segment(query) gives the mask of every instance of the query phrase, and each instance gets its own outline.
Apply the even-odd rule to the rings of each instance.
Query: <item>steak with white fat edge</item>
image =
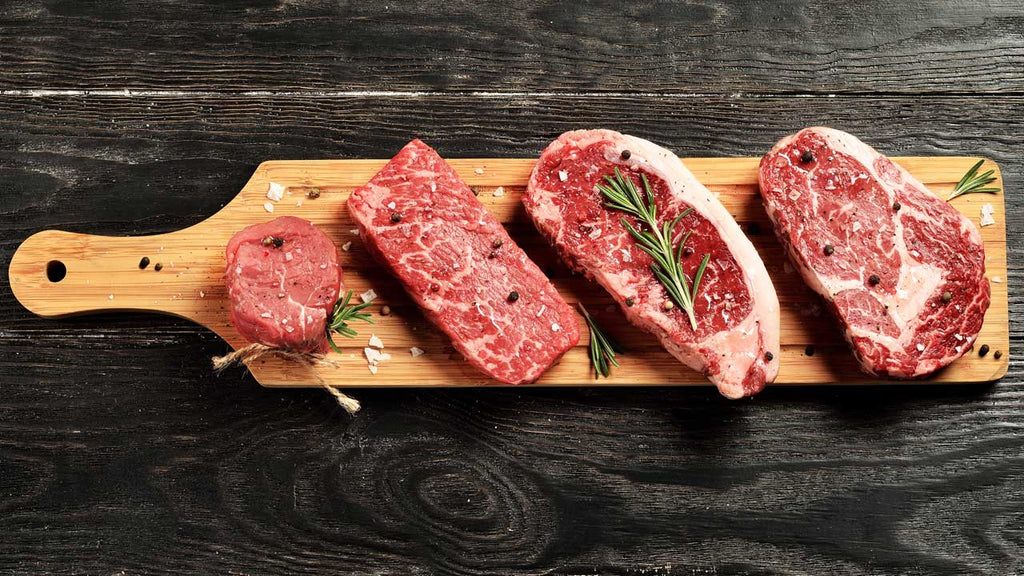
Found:
[[[726,397],[737,398],[755,394],[776,377],[779,364],[779,302],[762,260],[729,213],[671,152],[648,141],[607,130],[566,132],[546,148],[534,169],[523,201],[536,226],[573,269],[598,282],[612,295],[631,323],[655,335],[670,353],[686,365],[705,374]],[[683,271],[692,280],[704,254],[711,255],[694,303],[696,330],[692,329],[685,313],[677,307],[665,310],[669,295],[651,269],[652,257],[642,251],[620,221],[626,213],[608,208],[598,188],[617,168],[642,190],[641,175],[650,183],[661,222],[668,222],[691,207],[693,211],[682,219],[674,230],[676,245],[687,230],[692,230],[681,259]],[[636,227],[643,227],[631,216],[626,217]]]

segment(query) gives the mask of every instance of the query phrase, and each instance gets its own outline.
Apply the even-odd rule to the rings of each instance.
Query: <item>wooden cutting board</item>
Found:
[[[387,160],[331,160],[327,161],[272,161],[261,164],[236,198],[209,219],[187,229],[163,235],[122,238],[44,231],[27,238],[13,257],[9,272],[11,289],[24,307],[44,317],[111,311],[150,311],[180,316],[210,328],[235,348],[246,344],[229,323],[228,302],[222,280],[225,245],[232,234],[246,226],[284,215],[302,216],[322,228],[340,247],[350,242],[349,250],[340,252],[345,286],[358,294],[372,288],[380,295],[371,308],[377,325],[355,325],[360,337],[338,343],[346,346],[344,355],[331,354],[339,368],[316,368],[327,383],[344,387],[457,386],[496,384],[465,363],[438,331],[428,324],[396,282],[370,258],[356,234],[344,204],[350,192],[370,179]],[[595,380],[590,369],[586,337],[535,385],[625,385],[708,384],[701,375],[684,367],[659,347],[655,339],[631,327],[599,286],[569,273],[532,226],[519,201],[535,160],[517,159],[458,159],[448,161],[541,268],[547,270],[563,296],[572,304],[582,301],[599,323],[627,349],[612,378]],[[782,358],[777,384],[845,384],[878,381],[862,374],[819,298],[810,291],[786,262],[756,192],[758,158],[693,158],[683,162],[721,201],[747,232],[766,264],[781,301]],[[984,382],[1001,378],[1008,368],[1009,345],[1004,197],[978,193],[956,199],[952,204],[978,224],[982,204],[992,203],[996,224],[982,228],[988,277],[992,280],[992,300],[978,342],[994,351],[983,358],[973,351],[923,382]],[[893,158],[943,198],[977,159],[964,157]],[[249,369],[264,386],[316,386],[311,370],[278,358],[254,361]],[[373,332],[381,338],[392,359],[380,365],[378,375],[371,375],[361,352]],[[275,212],[265,210],[270,182],[288,187],[284,200],[272,203]],[[314,186],[322,192],[318,199],[309,199],[305,194]],[[417,346],[427,354],[413,359],[408,348]],[[388,316],[379,316],[380,306],[387,304],[394,311]],[[143,256],[153,262],[146,270],[138,267]],[[999,169],[988,161],[982,170]]]

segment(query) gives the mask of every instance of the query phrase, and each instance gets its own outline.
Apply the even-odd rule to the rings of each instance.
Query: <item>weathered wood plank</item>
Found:
[[[586,3],[553,1],[491,3],[483,10],[474,1],[389,2],[325,2],[318,0],[195,3],[127,1],[111,3],[58,0],[10,0],[0,10],[0,89],[264,91],[538,91],[711,93],[715,94],[848,93],[948,94],[953,93],[1024,93],[1024,5],[1015,0],[930,0],[919,2],[816,0],[687,3],[652,1]]]
[[[1006,379],[993,386],[769,389],[751,401],[727,402],[708,389],[512,389],[359,391],[365,410],[351,421],[323,392],[263,390],[237,370],[213,377],[204,359],[225,349],[215,336],[181,321],[154,316],[118,315],[50,321],[33,317],[14,302],[3,275],[0,295],[0,573],[298,573],[303,572],[512,574],[749,573],[949,574],[1021,572],[1024,505],[1024,366],[1015,360]],[[170,231],[200,221],[231,198],[259,162],[269,158],[383,157],[417,134],[451,157],[532,155],[564,128],[607,126],[650,138],[686,156],[754,155],[804,124],[828,124],[851,131],[890,155],[983,154],[1003,166],[1007,194],[1011,314],[1024,314],[1020,285],[1024,247],[1019,147],[1024,97],[993,97],[969,103],[959,98],[578,99],[551,97],[500,101],[453,96],[399,99],[107,98],[0,98],[0,265],[4,270],[16,245],[35,230],[54,227],[101,234],[143,234]],[[1012,347],[1021,347],[1024,329],[1011,326]]]

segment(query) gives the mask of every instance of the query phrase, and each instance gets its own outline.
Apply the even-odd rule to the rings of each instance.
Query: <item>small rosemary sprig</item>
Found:
[[[980,175],[977,174],[978,170],[983,164],[985,160],[979,160],[963,177],[958,183],[951,194],[947,199],[947,202],[965,194],[976,193],[999,193],[999,188],[986,186],[996,180],[994,175],[994,170],[989,170]]]
[[[590,332],[589,352],[596,379],[610,376],[610,365],[619,366],[615,356],[616,352],[622,352],[617,343],[606,335],[603,332],[586,310],[581,303],[577,305],[586,321]]]
[[[336,302],[329,322],[326,329],[329,345],[337,353],[342,354],[341,350],[333,340],[332,334],[337,333],[349,338],[355,337],[358,333],[347,324],[351,321],[359,320],[374,324],[370,313],[360,312],[371,304],[367,302],[349,306],[353,293],[350,289],[345,296]]]
[[[701,280],[711,255],[704,255],[691,284],[680,263],[684,246],[692,231],[687,231],[675,249],[672,244],[673,231],[680,220],[692,212],[692,208],[684,211],[671,221],[658,226],[657,211],[650,185],[645,175],[641,175],[645,190],[645,197],[641,195],[631,179],[624,177],[616,167],[614,178],[606,175],[607,185],[599,184],[598,188],[605,198],[608,207],[626,212],[640,219],[650,230],[641,232],[635,228],[623,217],[621,222],[644,251],[654,259],[651,268],[676,304],[686,312],[692,329],[696,331],[696,320],[694,314],[694,303]]]

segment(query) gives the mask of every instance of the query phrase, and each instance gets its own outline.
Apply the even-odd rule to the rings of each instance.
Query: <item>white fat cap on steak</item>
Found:
[[[696,178],[672,152],[646,140],[608,130],[587,130],[565,133],[550,146],[569,145],[584,149],[594,143],[609,141],[614,143],[606,149],[606,159],[616,164],[633,166],[642,165],[644,170],[666,182],[672,197],[689,205],[699,214],[714,224],[722,238],[741,267],[744,283],[751,297],[753,309],[735,328],[710,335],[699,344],[701,348],[731,352],[728,363],[724,363],[718,373],[709,376],[723,395],[734,399],[744,395],[743,380],[759,357],[762,350],[778,355],[780,328],[779,304],[774,287],[756,249],[724,206]],[[706,367],[707,359],[692,348],[675,346],[667,339],[661,342],[681,363],[701,371]],[[611,292],[628,293],[627,279],[597,270],[594,278]],[[674,321],[666,314],[659,312],[650,316],[651,328],[659,334],[671,334],[675,329]],[[554,211],[555,202],[538,202],[541,206],[533,211],[534,221],[558,222],[560,216]],[[778,361],[764,365],[766,381],[771,383],[777,374]],[[620,156],[623,149],[631,150],[631,158],[624,162]]]

